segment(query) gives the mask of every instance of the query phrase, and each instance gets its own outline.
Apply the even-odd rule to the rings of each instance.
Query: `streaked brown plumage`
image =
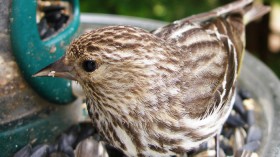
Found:
[[[120,149],[128,156],[165,156],[184,153],[215,135],[222,126],[231,109],[237,75],[240,68],[244,46],[244,24],[264,14],[270,9],[263,6],[251,6],[252,0],[242,0],[212,11],[187,18],[158,29],[151,33],[139,28],[127,26],[111,26],[98,29],[84,34],[72,42],[63,58],[39,72],[34,76],[43,76],[48,75],[50,71],[55,71],[54,76],[77,80],[83,88],[86,95],[89,114],[100,133],[108,143]],[[244,17],[248,19],[244,23]]]

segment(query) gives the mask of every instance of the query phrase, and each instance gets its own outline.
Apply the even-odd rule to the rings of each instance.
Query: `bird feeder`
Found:
[[[37,93],[49,101],[57,103],[68,103],[74,100],[71,88],[71,82],[67,80],[58,78],[59,79],[41,78],[33,78],[32,75],[43,67],[53,62],[61,57],[65,52],[66,47],[71,40],[78,28],[79,22],[79,9],[78,0],[62,1],[31,1],[13,0],[11,8],[11,41],[13,52],[24,78]]]
[[[64,53],[66,47],[69,43],[78,29],[79,23],[79,5],[78,0],[54,1],[49,1],[33,0],[29,1],[15,0],[0,1],[0,4],[0,80],[0,156],[10,156],[21,147],[29,143],[32,144],[45,142],[54,140],[55,137],[71,125],[78,122],[83,113],[81,108],[82,100],[77,99],[73,96],[71,82],[61,79],[37,78],[32,78],[32,75],[39,69],[61,57]],[[69,105],[55,105],[64,103]]]

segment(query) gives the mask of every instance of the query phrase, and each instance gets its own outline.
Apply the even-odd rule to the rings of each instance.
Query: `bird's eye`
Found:
[[[96,62],[92,60],[85,60],[82,64],[83,69],[87,72],[93,72],[97,67]]]

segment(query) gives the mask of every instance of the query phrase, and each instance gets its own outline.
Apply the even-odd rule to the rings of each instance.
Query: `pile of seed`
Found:
[[[62,28],[67,22],[69,18],[70,12],[71,10],[69,2],[65,1],[38,1],[37,17],[36,15],[36,17],[39,34],[42,40],[52,35]]]
[[[220,157],[230,156],[241,157],[258,157],[257,153],[256,153],[259,148],[261,143],[262,133],[260,128],[255,121],[255,102],[247,91],[241,89],[238,91],[233,109],[223,128],[219,139],[220,147]],[[123,157],[124,155],[119,151],[98,141],[100,140],[96,131],[90,122],[85,122],[73,126],[63,133],[60,136],[54,144],[43,144],[32,147],[29,143],[15,154],[14,157],[75,157],[73,156],[80,157]],[[187,156],[196,157],[215,156],[215,140],[213,139],[200,145],[200,147],[188,153]]]

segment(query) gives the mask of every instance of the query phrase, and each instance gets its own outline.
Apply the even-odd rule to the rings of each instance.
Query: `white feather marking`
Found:
[[[116,127],[115,130],[118,137],[120,137],[120,139],[125,146],[126,146],[127,150],[129,150],[130,154],[130,155],[135,156],[137,155],[137,151],[135,146],[131,139],[125,131],[119,127]]]
[[[221,34],[217,31],[215,31],[215,33],[218,39],[221,40]],[[218,29],[216,28],[215,26],[216,30]]]
[[[142,59],[141,62],[143,65],[152,65],[156,63],[156,60],[154,59]]]
[[[170,37],[171,38],[177,38],[183,34],[181,33],[183,33],[190,30],[195,28],[199,28],[199,27],[192,25],[185,25],[185,26],[174,32],[173,33]]]
[[[179,93],[179,89],[177,88],[173,88],[169,90],[169,93],[172,95],[170,96],[174,96],[178,94]]]
[[[229,46],[228,44],[229,50],[233,50],[234,60],[234,64],[235,62],[234,67],[235,65],[234,71],[235,69],[235,73],[234,78],[236,76],[237,72],[237,65],[239,64],[237,60],[237,53],[235,47],[234,49],[234,45],[231,40],[227,37],[227,40],[229,44]]]
[[[174,24],[179,24],[183,21],[179,20],[177,20],[172,23]]]
[[[163,29],[163,27],[161,27],[157,29],[152,33],[155,34],[160,33]]]

